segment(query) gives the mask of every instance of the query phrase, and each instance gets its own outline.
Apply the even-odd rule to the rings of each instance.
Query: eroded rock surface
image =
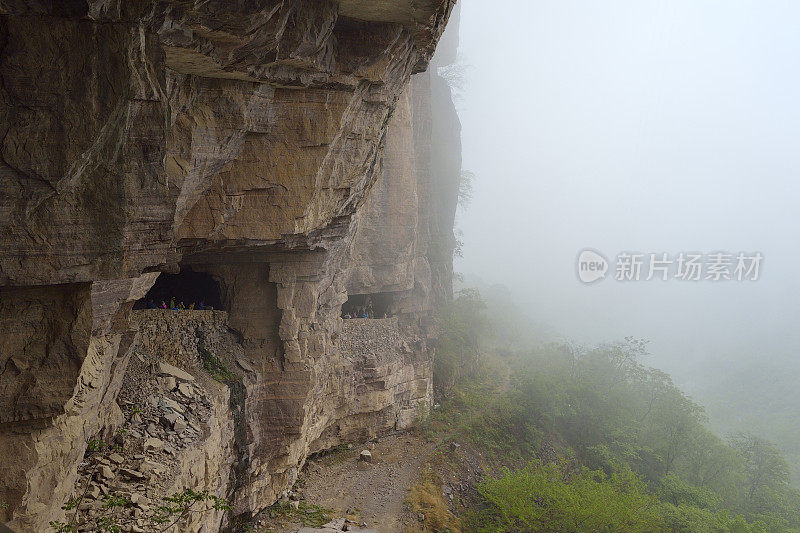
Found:
[[[164,497],[182,494],[188,489],[224,499],[228,496],[236,454],[235,405],[231,403],[231,388],[224,382],[242,380],[246,373],[234,363],[242,350],[237,337],[227,326],[227,313],[220,311],[154,311],[135,311],[134,321],[141,333],[131,349],[132,354],[116,401],[121,408],[122,418],[114,431],[90,441],[84,457],[78,465],[78,478],[73,494],[81,500],[74,514],[82,531],[98,530],[98,520],[111,516],[127,530],[155,531]],[[181,531],[218,530],[225,513],[213,509],[213,500],[207,500],[194,505],[196,511],[176,525]],[[110,511],[104,508],[103,496],[123,498],[128,502]],[[206,365],[213,353],[216,363]],[[178,519],[171,516],[168,523]]]
[[[199,404],[209,411],[198,417],[166,412],[159,426],[181,434],[194,432],[177,467],[164,464],[172,480],[207,488],[233,502],[233,512],[187,526],[186,532],[232,523],[271,504],[292,483],[309,453],[359,436],[407,426],[430,397],[430,315],[437,302],[448,295],[455,194],[452,168],[438,176],[438,158],[458,159],[431,150],[438,141],[430,118],[443,106],[434,102],[441,79],[425,71],[455,0],[412,2],[401,0],[126,1],[92,0],[0,0],[0,213],[0,454],[17,458],[0,469],[0,517],[19,531],[45,531],[50,520],[65,518],[60,506],[85,483],[89,471],[81,462],[90,440],[107,440],[132,421],[123,383],[141,369],[141,352],[195,375],[199,349],[230,363],[236,378],[210,383]],[[191,313],[131,321],[131,310],[157,280],[159,272],[208,272],[219,284],[226,313],[210,319]],[[352,332],[339,316],[349,294],[390,293],[391,332],[404,342],[369,356],[351,353],[340,344]],[[169,388],[161,397],[180,403],[179,377],[157,374],[154,382]],[[142,468],[123,454],[123,464],[108,460],[111,471]],[[233,344],[203,344],[211,337],[234,339]]]

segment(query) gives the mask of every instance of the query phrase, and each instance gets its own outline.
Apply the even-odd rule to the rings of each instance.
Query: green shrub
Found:
[[[213,355],[207,353],[203,355],[203,364],[206,371],[216,380],[223,383],[235,380],[236,376],[225,366],[223,362]]]
[[[479,484],[478,489],[487,506],[470,521],[475,530],[483,532],[531,532],[564,531],[576,532],[623,531],[631,533],[656,531],[663,525],[656,498],[646,493],[645,484],[631,472],[615,474],[608,478],[602,471],[581,470],[571,474],[566,465],[546,464],[534,460],[521,470],[514,472],[506,469],[498,478],[489,478]]]

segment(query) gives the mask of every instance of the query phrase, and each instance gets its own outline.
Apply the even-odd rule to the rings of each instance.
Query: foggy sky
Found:
[[[577,341],[592,342],[635,336],[652,340],[652,365],[685,372],[693,360],[736,357],[742,354],[794,354],[800,343],[798,223],[800,150],[800,76],[796,68],[800,52],[800,3],[785,1],[602,1],[462,0],[459,54],[469,67],[463,98],[458,104],[462,125],[464,168],[476,173],[472,202],[457,220],[464,244],[457,271],[511,287],[531,314]],[[611,258],[621,251],[668,252],[760,251],[765,257],[758,282],[619,282],[609,278],[589,287],[578,282],[575,270],[576,253],[589,246]]]

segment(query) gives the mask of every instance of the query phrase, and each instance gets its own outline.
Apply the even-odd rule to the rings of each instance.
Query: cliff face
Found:
[[[307,454],[347,440],[409,425],[430,399],[429,313],[449,292],[454,177],[437,174],[435,113],[438,78],[424,72],[455,1],[315,0],[208,1],[0,0],[0,256],[0,454],[18,459],[0,468],[0,517],[21,531],[44,531],[74,487],[89,438],[110,434],[129,417],[117,402],[133,354],[149,342],[130,319],[133,303],[145,296],[163,272],[204,272],[219,283],[227,327],[234,331],[239,346],[228,360],[236,377],[226,392],[210,391],[214,409],[230,404],[203,450],[217,447],[212,464],[231,471],[192,479],[234,503],[233,516],[245,516],[268,505],[293,482]],[[348,295],[385,293],[401,339],[378,359],[352,352],[340,315]]]

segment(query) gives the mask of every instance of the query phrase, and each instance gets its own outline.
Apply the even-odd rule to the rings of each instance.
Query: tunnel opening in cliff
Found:
[[[396,296],[391,292],[378,292],[380,293],[358,294],[349,295],[347,300],[342,306],[342,318],[361,318],[365,311],[369,318],[382,318],[391,316],[392,312],[391,306]]]
[[[182,305],[186,308],[192,308],[198,310],[209,309],[224,310],[219,281],[209,273],[187,269],[183,269],[177,274],[170,274],[164,273],[160,274],[153,286],[144,297],[136,302],[133,309],[159,308],[163,304],[170,308]]]

